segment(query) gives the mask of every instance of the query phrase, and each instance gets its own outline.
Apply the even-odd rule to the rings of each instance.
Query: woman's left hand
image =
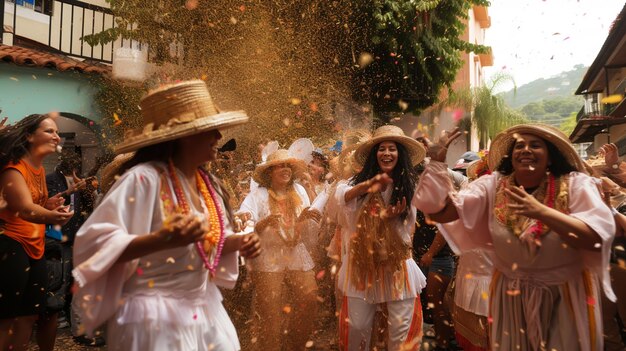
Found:
[[[518,215],[522,215],[527,217],[537,219],[545,209],[545,205],[540,202],[534,197],[526,192],[523,187],[511,187],[504,190],[511,201],[506,205]]]
[[[403,213],[407,206],[406,198],[402,197],[402,201],[398,201],[395,205],[391,205],[387,207],[385,211],[383,212],[382,216],[389,219],[397,217],[401,214]]]
[[[318,223],[320,222],[322,217],[321,213],[317,210],[315,209],[311,209],[311,207],[309,207],[303,210],[298,218],[298,222],[299,222],[310,219]]]
[[[259,235],[254,232],[249,234],[241,236],[240,245],[239,249],[240,255],[246,258],[254,258],[260,255],[262,251]]]
[[[48,209],[49,210],[53,210],[61,206],[65,203],[65,199],[63,198],[61,193],[58,193],[53,196],[48,198],[44,206],[44,208]]]

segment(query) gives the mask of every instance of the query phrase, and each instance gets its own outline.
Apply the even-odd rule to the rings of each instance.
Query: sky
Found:
[[[625,5],[625,0],[491,0],[491,5],[488,10],[492,26],[486,30],[485,44],[491,46],[494,54],[494,66],[485,68],[487,82],[494,73],[504,71],[513,77],[518,87],[540,78],[548,78],[572,69],[576,64],[591,65],[607,37],[611,24]],[[502,91],[510,90],[512,86],[502,86]]]

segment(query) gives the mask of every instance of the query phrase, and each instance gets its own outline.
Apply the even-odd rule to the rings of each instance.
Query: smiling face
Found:
[[[520,134],[514,144],[511,159],[513,168],[517,173],[522,172],[537,173],[543,175],[547,170],[549,163],[549,158],[548,149],[545,141],[541,138],[531,134]]]
[[[396,143],[391,141],[384,141],[379,144],[378,149],[376,155],[379,167],[381,168],[382,172],[386,173],[391,176],[391,173],[395,167],[398,161],[398,151]]]
[[[222,136],[219,130],[215,129],[206,132],[193,135],[180,139],[179,143],[181,147],[182,152],[188,153],[192,153],[198,156],[199,162],[203,163],[215,161],[217,159],[218,149],[218,143]]]
[[[31,154],[44,156],[56,152],[57,147],[61,139],[59,137],[56,123],[50,118],[45,118],[39,125],[35,132],[26,136],[29,144],[29,151]]]
[[[270,181],[271,187],[275,189],[278,188],[283,187],[287,185],[291,182],[292,178],[292,170],[290,166],[286,163],[282,163],[271,167],[269,171]]]

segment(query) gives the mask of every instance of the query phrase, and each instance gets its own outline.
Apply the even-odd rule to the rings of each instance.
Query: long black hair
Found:
[[[17,163],[28,151],[30,144],[28,141],[28,136],[34,133],[38,129],[41,122],[50,117],[49,115],[43,114],[31,114],[18,122],[14,125],[8,127],[0,132],[0,169],[4,169],[9,163]]]
[[[138,149],[132,157],[121,165],[116,174],[120,176],[124,174],[129,169],[139,164],[154,161],[159,161],[167,164],[169,160],[175,153],[177,145],[177,140],[172,140],[148,146]]]
[[[556,178],[577,170],[574,166],[569,163],[564,155],[559,150],[556,146],[547,140],[538,136],[545,142],[548,153],[548,160],[550,161],[549,170]],[[500,162],[497,168],[498,172],[504,175],[508,175],[513,172],[512,155],[515,145],[515,140],[508,149],[507,157],[504,157]]]
[[[407,203],[407,207],[401,215],[401,217],[404,221],[409,212],[410,203],[413,197],[415,189],[417,177],[408,152],[405,146],[396,142],[396,146],[398,151],[398,158],[397,163],[391,174],[393,181],[393,187],[390,204],[395,204],[405,198]],[[381,143],[377,143],[370,151],[361,171],[351,178],[350,183],[355,185],[368,180],[382,172],[378,163],[377,154],[379,147]],[[360,198],[366,197],[363,194]]]

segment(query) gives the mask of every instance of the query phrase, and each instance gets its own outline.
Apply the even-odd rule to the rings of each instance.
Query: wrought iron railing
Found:
[[[102,45],[91,46],[84,40],[85,36],[98,33],[116,26],[115,17],[111,10],[107,8],[74,0],[37,0],[36,4],[34,0],[9,0],[13,11],[10,17],[10,23],[4,23],[5,15],[0,16],[0,29],[7,25],[11,26],[11,32],[15,39],[23,38],[37,42],[46,46],[53,51],[80,58],[93,60],[108,63],[112,63],[114,47],[126,46],[130,45],[130,39],[121,38],[114,42]],[[28,9],[41,14],[49,18],[47,26],[47,34],[40,31],[33,35],[33,29],[22,19],[18,19],[18,8]],[[0,0],[0,13],[8,15],[10,11],[5,4],[5,0]],[[0,44],[2,41],[2,36],[0,36]]]

